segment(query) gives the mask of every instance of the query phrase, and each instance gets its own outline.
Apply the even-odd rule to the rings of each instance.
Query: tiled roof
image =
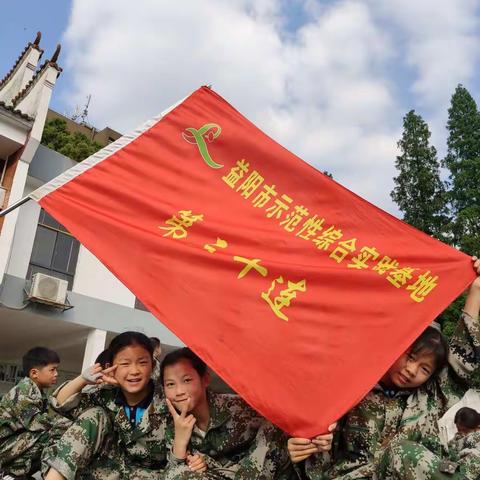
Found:
[[[33,121],[35,119],[25,114],[19,110],[14,108],[13,106],[9,105],[2,101],[0,101],[0,106],[9,111],[15,115],[25,120],[29,121]]]
[[[62,71],[62,68],[58,66],[56,62],[58,58],[60,52],[61,46],[57,44],[57,47],[53,55],[51,60],[48,60],[42,64],[31,80],[27,84],[22,91],[19,92],[12,100],[13,105],[17,105],[26,95],[32,88],[42,73],[48,66],[52,66],[53,68],[57,69],[59,75]]]
[[[13,74],[26,53],[30,47],[34,47],[40,51],[40,57],[42,56],[43,50],[39,48],[39,44],[41,37],[41,32],[38,32],[36,38],[34,42],[29,42],[20,55],[11,69],[0,82],[0,89],[10,79]]]

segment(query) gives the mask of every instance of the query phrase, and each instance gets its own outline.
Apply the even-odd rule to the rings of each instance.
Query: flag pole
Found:
[[[4,209],[0,211],[0,217],[2,217],[19,207],[27,202],[32,199],[28,196],[27,196],[16,202]]]
[[[22,205],[28,202],[28,201],[32,199],[28,196],[27,196],[16,202],[2,210],[0,210],[0,217],[2,217],[13,211]],[[184,100],[186,99],[183,99],[170,107],[164,112],[162,112],[162,116],[163,116],[170,111]],[[212,84],[209,84],[205,86],[210,89],[212,88]]]

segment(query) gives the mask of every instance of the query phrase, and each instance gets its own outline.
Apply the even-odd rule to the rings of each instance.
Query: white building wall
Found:
[[[11,257],[7,267],[7,273],[20,278],[26,278],[26,276],[30,260],[41,208],[35,201],[30,201],[20,207],[12,245]],[[36,181],[29,177],[24,191],[24,197],[32,191],[38,186]]]
[[[5,216],[5,218],[0,235],[0,282],[3,282],[3,277],[7,269],[11,256],[12,244],[16,226],[17,219],[20,211],[17,209]],[[13,183],[10,193],[9,204],[10,205],[20,200],[22,196],[26,182],[29,164],[20,160],[17,165]]]
[[[11,118],[10,120],[7,115],[3,115],[2,120],[0,124],[0,136],[4,137],[10,141],[10,142],[18,145],[17,148],[19,148],[26,143],[27,139],[28,132],[28,128],[25,127],[22,129],[18,127],[18,122],[14,122]]]
[[[81,294],[127,307],[134,307],[136,297],[85,248],[81,244],[79,253],[72,291]],[[29,201],[18,209],[18,214],[10,257],[8,260],[6,273],[21,278],[26,278],[41,208],[35,201]],[[27,195],[39,186],[38,181],[29,176],[22,196]]]
[[[98,259],[94,256],[82,245],[80,247],[72,291],[77,293],[124,306],[130,307],[134,307],[135,301],[135,295],[130,291],[108,270],[103,265]]]

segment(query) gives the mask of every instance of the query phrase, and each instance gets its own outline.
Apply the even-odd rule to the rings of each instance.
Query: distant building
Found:
[[[126,330],[140,330],[150,336],[158,336],[166,347],[182,345],[180,341],[144,308],[130,291],[64,228],[34,202],[31,201],[0,219],[0,395],[9,388],[21,372],[19,366],[22,354],[33,346],[42,345],[58,351],[62,360],[61,368],[64,378],[78,374],[85,365],[90,365],[112,336]],[[76,162],[40,144],[42,132],[47,118],[63,118],[71,130],[83,132],[103,146],[120,137],[120,133],[108,128],[98,131],[92,127],[81,125],[48,109],[55,82],[62,70],[58,65],[59,45],[51,58],[38,67],[42,53],[39,34],[34,42],[28,43],[8,74],[0,81],[0,208],[13,204],[46,182],[73,166]],[[31,276],[36,273],[44,273],[55,293],[56,278],[66,281],[68,302],[73,308],[63,309],[53,303],[40,303],[28,300],[31,295]]]
[[[84,134],[91,140],[97,142],[102,147],[103,147],[115,141],[123,135],[107,126],[101,130],[98,130],[94,127],[84,123],[78,123],[68,117],[49,109],[47,115],[47,121],[58,119],[64,120],[67,124],[67,130],[73,133],[78,132]]]

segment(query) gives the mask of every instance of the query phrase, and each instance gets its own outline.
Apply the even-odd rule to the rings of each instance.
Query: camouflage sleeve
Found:
[[[365,472],[365,477],[369,477],[376,451],[382,443],[382,431],[381,427],[384,407],[383,402],[378,400],[374,394],[369,394],[342,419],[339,431],[339,443],[333,458],[333,465],[329,470],[329,474],[334,478],[347,474],[351,474],[353,478],[357,478],[355,472]],[[307,476],[314,479],[322,477],[314,476],[314,472],[318,475],[319,466],[313,471],[307,459]]]
[[[409,396],[403,414],[397,434],[394,438],[397,443],[405,441],[417,443],[421,444],[428,449],[438,455],[442,455],[446,447],[442,443],[438,422],[443,415],[450,404],[457,403],[460,398],[458,392],[455,394],[453,381],[447,390],[448,382],[447,384],[448,376],[444,368],[445,379],[441,381],[433,380],[428,384],[421,387]]]
[[[302,479],[315,480],[320,480],[325,478],[326,473],[332,466],[332,457],[328,454],[324,453],[312,454],[308,459],[303,462],[298,463],[294,467],[297,474],[298,478]]]
[[[101,400],[101,388],[95,388],[80,392],[69,397],[64,402],[60,404],[57,399],[57,396],[60,391],[68,382],[65,382],[57,388],[53,393],[50,399],[50,403],[54,410],[62,415],[66,415],[70,418],[76,419],[84,411],[89,408],[96,406],[101,406],[104,404]]]
[[[14,425],[15,423],[18,429],[24,429],[30,431],[43,431],[48,430],[51,424],[51,420],[47,412],[44,411],[42,399],[37,399],[29,383],[21,381],[18,385],[5,395],[2,400],[2,416],[7,424]]]
[[[176,457],[173,453],[173,446],[169,444],[169,447],[167,451],[167,461],[169,465],[174,466],[182,464],[185,464],[185,459],[180,458]]]
[[[255,440],[242,458],[236,463],[232,462],[222,463],[211,457],[202,453],[207,466],[207,470],[222,479],[237,480],[249,480],[266,479],[289,480],[295,477],[288,455],[286,444],[287,437],[281,430],[264,420],[257,433]]]
[[[246,456],[240,461],[234,478],[237,480],[246,479],[268,478],[275,479],[281,479],[291,478],[293,472],[293,468],[289,458],[286,446],[287,442],[287,435],[268,421],[264,420],[258,431],[254,442],[251,446]]]
[[[454,334],[450,340],[449,347],[450,347],[449,362],[450,366],[458,377],[470,386],[480,385],[480,377],[478,368],[480,364],[480,326],[478,317],[474,318],[467,313],[463,312]]]

